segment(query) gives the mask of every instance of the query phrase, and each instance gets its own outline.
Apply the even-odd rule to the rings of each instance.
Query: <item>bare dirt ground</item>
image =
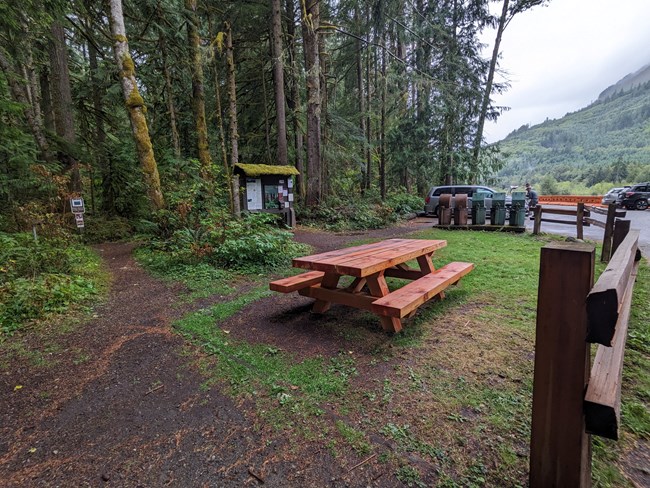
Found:
[[[371,466],[350,473],[326,451],[313,452],[313,445],[295,446],[259,424],[250,405],[236,404],[216,386],[205,389],[195,360],[202,352],[190,349],[171,329],[172,322],[193,309],[191,305],[176,305],[183,290],[151,277],[132,260],[132,244],[104,244],[97,248],[113,277],[112,290],[106,303],[95,309],[94,317],[50,344],[42,334],[25,333],[20,339],[22,351],[46,351],[36,362],[30,353],[14,354],[4,362],[0,379],[0,486],[14,487],[37,486],[256,486],[332,486],[401,485]],[[296,314],[295,298],[282,296],[255,303],[232,319],[244,325],[237,335],[274,344],[291,344],[294,352],[332,354],[345,347],[343,339],[320,333],[317,319],[301,327],[287,317]],[[417,219],[403,226],[360,234],[336,235],[298,230],[296,238],[321,250],[334,249],[361,238],[398,236],[431,225],[429,219]]]

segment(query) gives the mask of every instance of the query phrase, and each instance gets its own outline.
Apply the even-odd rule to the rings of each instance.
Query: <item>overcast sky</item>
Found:
[[[512,85],[505,94],[494,96],[496,104],[511,107],[499,119],[497,123],[486,123],[485,136],[490,143],[499,140],[525,123],[533,125],[543,122],[547,118],[557,118],[588,105],[597,98],[600,92],[626,75],[650,63],[650,0],[551,0],[549,6],[536,8],[515,17],[505,31],[502,39],[500,67]],[[485,52],[491,57],[494,30],[484,36],[484,42],[490,43]],[[500,5],[495,3],[495,7],[500,13]]]

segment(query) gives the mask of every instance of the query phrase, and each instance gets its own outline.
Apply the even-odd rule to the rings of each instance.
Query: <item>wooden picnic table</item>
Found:
[[[334,302],[371,311],[380,317],[384,331],[399,332],[402,328],[401,318],[412,316],[419,306],[435,296],[444,297],[444,290],[473,269],[473,263],[454,262],[436,270],[431,259],[435,251],[447,245],[446,240],[402,239],[389,239],[380,242],[347,248],[294,259],[293,266],[311,271],[270,283],[270,290],[286,293],[297,291],[300,295],[316,298],[312,311],[324,314]],[[386,277],[391,277],[414,280],[403,287],[391,292],[386,282]],[[351,284],[345,287],[338,287],[342,276],[350,276],[354,278]],[[406,262],[416,259],[419,269],[409,267]]]

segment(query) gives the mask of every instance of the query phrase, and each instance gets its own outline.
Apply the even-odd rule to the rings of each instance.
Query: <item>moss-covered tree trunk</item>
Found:
[[[287,99],[287,105],[292,114],[292,121],[294,137],[295,165],[300,174],[296,176],[297,192],[302,200],[305,196],[304,171],[304,164],[303,127],[301,123],[302,115],[302,108],[299,84],[298,67],[296,57],[296,37],[295,14],[295,7],[294,0],[287,0],[286,5],[288,21],[287,25],[288,51],[291,77],[289,77],[290,89],[290,95]]]
[[[197,135],[197,141],[198,155],[201,167],[201,175],[204,180],[208,181],[212,181],[211,170],[212,163],[209,148],[205,110],[205,99],[203,81],[203,73],[202,60],[200,48],[200,40],[198,28],[197,5],[197,0],[185,0],[185,7],[187,15],[187,28],[189,45],[191,56],[190,62],[192,75],[192,105]]]
[[[315,206],[320,202],[321,196],[321,104],[319,48],[318,35],[319,21],[319,0],[305,0],[304,11],[302,22],[306,75],[307,97],[307,169],[306,202],[307,206]]]
[[[73,115],[73,109],[68,62],[68,54],[65,39],[65,32],[63,26],[55,20],[50,27],[51,40],[49,52],[49,56],[52,78],[52,99],[55,119],[56,133],[66,144],[59,147],[59,159],[70,173],[70,190],[77,195],[81,192],[81,180],[78,162],[72,153],[72,149],[76,143],[76,139]]]
[[[238,138],[239,140],[237,117],[237,105],[236,84],[234,60],[234,52],[231,27],[229,22],[225,22],[226,36],[226,58],[228,70],[228,87],[229,109],[229,123],[231,151],[231,166],[239,162],[238,153]]]
[[[131,123],[139,160],[143,171],[147,194],[154,209],[160,209],[164,207],[164,200],[161,188],[159,175],[153,149],[149,135],[145,114],[146,107],[138,89],[135,77],[135,67],[129,51],[124,22],[121,0],[110,0],[110,22],[114,53],[120,73],[119,73],[122,89]]]
[[[281,0],[271,0],[272,12],[272,27],[271,31],[272,39],[273,74],[276,111],[277,145],[277,163],[281,165],[287,165],[288,161],[288,153],[286,127],[285,96],[284,87],[284,66],[282,54]]]

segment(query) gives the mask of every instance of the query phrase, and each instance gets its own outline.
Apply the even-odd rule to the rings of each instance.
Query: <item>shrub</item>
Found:
[[[84,234],[86,242],[93,243],[97,243],[114,241],[118,241],[127,238],[132,234],[133,230],[131,225],[127,219],[120,217],[107,217],[99,215],[94,215],[90,216],[86,216],[86,225],[84,228]]]
[[[246,214],[240,219],[231,219],[226,212],[212,212],[209,217],[204,219],[197,225],[184,227],[176,230],[167,238],[153,240],[146,248],[146,252],[138,253],[143,263],[160,273],[165,268],[167,274],[179,274],[178,264],[194,266],[201,263],[246,272],[252,272],[290,262],[292,257],[305,252],[305,246],[293,242],[291,232],[280,229],[277,224],[277,216],[273,214],[258,213]],[[168,254],[163,260],[161,254]],[[141,258],[148,255],[146,259]]]
[[[0,233],[0,300],[0,335],[12,333],[30,320],[38,319],[53,313],[59,313],[97,293],[97,286],[90,270],[97,268],[91,264],[99,259],[87,249],[60,239],[40,239],[37,243],[30,234],[10,234]]]

